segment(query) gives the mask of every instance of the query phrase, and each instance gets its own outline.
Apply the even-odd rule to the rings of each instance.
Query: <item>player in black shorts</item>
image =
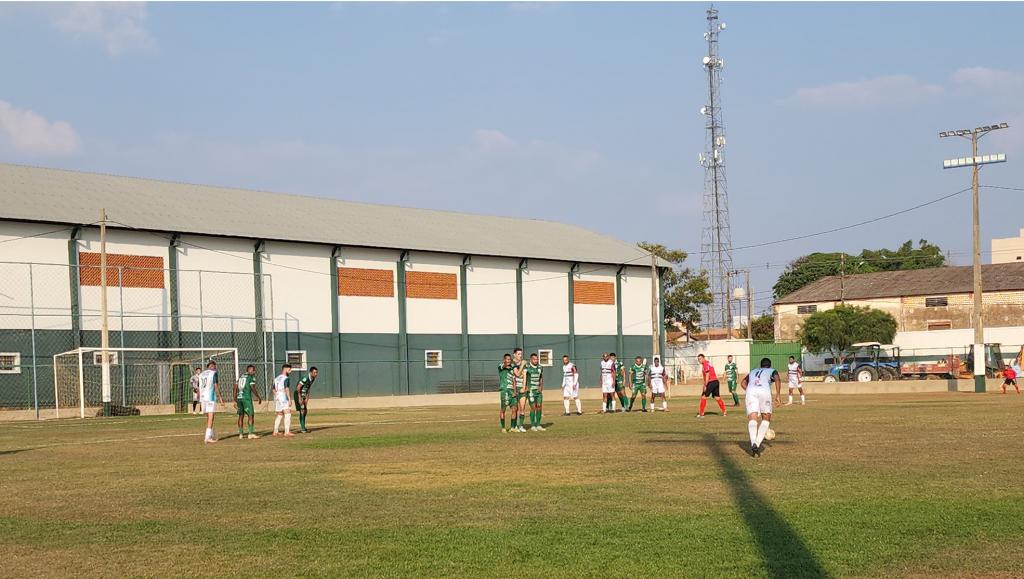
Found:
[[[721,411],[723,417],[727,415],[724,403],[720,395],[720,385],[714,367],[706,357],[702,354],[698,354],[698,362],[700,363],[704,386],[700,402],[698,418],[704,417],[708,397],[713,397],[716,401]]]

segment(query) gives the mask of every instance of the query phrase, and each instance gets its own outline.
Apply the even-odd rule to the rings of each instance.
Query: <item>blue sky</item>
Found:
[[[702,68],[705,3],[527,4],[0,4],[0,160],[5,161],[385,203],[563,220],[633,241],[652,240],[691,251],[693,266],[699,263],[703,171],[696,162],[704,140],[699,109],[706,99]],[[1012,127],[983,141],[983,152],[1007,152],[1010,162],[983,170],[983,183],[1024,188],[1024,4],[729,3],[718,6],[728,28],[722,35],[727,168],[734,244],[740,246],[837,227],[914,205],[969,186],[969,171],[941,171],[941,159],[965,154],[967,141],[937,139],[940,130],[1007,121]],[[809,240],[735,252],[735,265],[753,267],[758,310],[769,304],[767,291],[786,262],[808,251],[856,251],[925,238],[951,251],[954,263],[970,263],[970,199],[963,195],[895,219]],[[1023,225],[1021,192],[984,190],[982,240],[1015,235]],[[245,208],[219,207],[226,219],[244,219]]]

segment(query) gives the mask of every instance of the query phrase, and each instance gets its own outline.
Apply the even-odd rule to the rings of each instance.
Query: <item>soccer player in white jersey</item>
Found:
[[[291,402],[289,384],[289,375],[292,369],[291,364],[284,364],[280,374],[274,379],[273,392],[276,414],[273,436],[279,436],[279,429],[283,419],[284,425],[284,431],[283,436],[288,437],[294,437],[290,430],[292,406]]]
[[[615,386],[615,361],[611,359],[609,353],[603,352],[600,364],[600,380],[602,392],[602,406],[601,413],[614,412]]]
[[[748,429],[751,445],[751,455],[758,458],[763,450],[762,445],[769,428],[772,415],[772,385],[775,385],[775,403],[781,403],[781,381],[777,371],[771,367],[771,359],[762,357],[759,368],[753,370],[743,378],[741,385],[745,393],[745,403],[748,420]]]
[[[207,415],[207,424],[205,435],[204,442],[208,444],[217,442],[213,429],[217,402],[222,401],[219,391],[218,376],[215,362],[211,360],[208,364],[206,370],[200,373],[199,377],[200,397],[202,407],[201,411]]]
[[[796,361],[794,356],[790,356],[788,363],[788,401],[787,405],[793,405],[793,393],[794,389],[798,389],[800,396],[800,401],[801,405],[805,405],[805,396],[802,384],[803,371],[799,363]]]
[[[562,359],[563,363],[563,380],[562,384],[564,411],[563,416],[570,416],[570,400],[575,401],[576,415],[582,415],[582,406],[579,397],[579,376],[577,367],[570,360],[569,355],[563,355]]]
[[[657,411],[656,400],[660,395],[662,404],[661,410],[667,412],[667,402],[666,398],[667,390],[667,372],[665,367],[661,363],[660,356],[654,356],[652,364],[649,369],[650,376],[651,396],[651,406],[652,412]]]

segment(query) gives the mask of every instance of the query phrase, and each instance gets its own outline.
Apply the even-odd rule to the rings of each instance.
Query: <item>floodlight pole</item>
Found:
[[[111,416],[111,393],[109,347],[108,300],[106,236],[106,225],[107,219],[105,208],[102,208],[100,218],[100,270],[101,302],[101,376],[103,411],[104,416]]]
[[[986,361],[983,319],[983,293],[980,239],[980,210],[979,177],[980,165],[998,162],[1005,162],[1005,155],[997,155],[978,157],[978,141],[991,131],[1008,128],[1007,122],[990,125],[984,125],[971,130],[966,129],[940,132],[940,138],[956,136],[971,139],[972,155],[970,159],[956,159],[944,162],[944,168],[951,168],[969,165],[972,167],[972,231],[973,253],[973,292],[972,325],[974,330],[973,357],[973,370],[975,385],[975,392],[983,394],[986,390]]]

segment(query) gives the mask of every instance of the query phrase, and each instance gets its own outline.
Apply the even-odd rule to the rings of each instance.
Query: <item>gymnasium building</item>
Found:
[[[102,208],[107,216],[108,314],[111,348],[237,348],[239,365],[254,363],[264,384],[286,360],[301,371],[315,365],[320,370],[313,397],[345,397],[491,391],[496,388],[496,369],[502,355],[517,346],[540,354],[552,380],[560,380],[561,354],[569,354],[581,369],[583,385],[597,385],[601,351],[652,355],[653,310],[661,317],[660,283],[652,289],[652,258],[635,245],[579,227],[545,220],[476,215],[5,164],[0,164],[0,408],[48,407],[54,400],[54,356],[80,347],[99,347],[100,312],[99,223]],[[123,385],[115,396],[127,404],[179,404],[181,393],[165,387],[141,400],[132,392],[132,367],[112,369]],[[230,396],[231,383],[222,377],[222,395]]]

